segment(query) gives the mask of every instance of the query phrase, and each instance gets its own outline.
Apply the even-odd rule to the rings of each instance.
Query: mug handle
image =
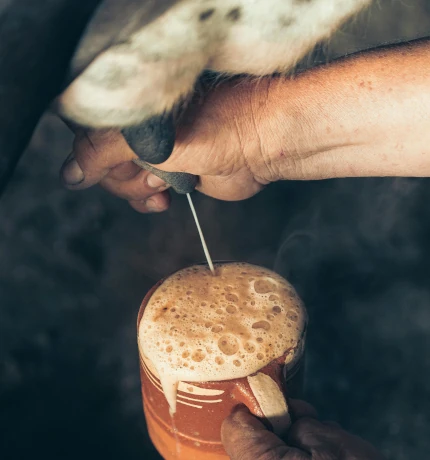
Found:
[[[285,388],[280,377],[279,367],[277,370],[271,369],[265,372],[260,372],[239,380],[236,382],[232,392],[235,399],[246,405],[252,414],[269,422],[272,427],[275,434],[281,437],[285,435],[291,425],[291,418]]]

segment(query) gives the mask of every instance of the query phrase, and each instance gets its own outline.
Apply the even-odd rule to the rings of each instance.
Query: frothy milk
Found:
[[[207,266],[201,265],[190,267],[177,272],[164,281],[151,296],[145,309],[138,330],[138,342],[142,356],[159,377],[172,414],[176,411],[176,393],[179,382],[196,382],[217,381],[245,377],[255,373],[290,349],[289,357],[294,360],[294,352],[299,349],[306,320],[306,311],[292,286],[284,279],[268,269],[244,263],[215,264],[216,276],[212,275]]]

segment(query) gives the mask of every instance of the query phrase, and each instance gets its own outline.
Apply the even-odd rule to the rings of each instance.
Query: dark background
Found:
[[[185,197],[175,196],[171,211],[162,215],[145,216],[137,214],[122,201],[97,188],[73,193],[60,188],[57,170],[71,147],[71,135],[53,116],[45,116],[0,205],[0,458],[5,459],[43,458],[47,460],[105,458],[127,460],[157,458],[146,434],[140,394],[135,324],[139,303],[149,286],[169,272],[202,259],[202,251]],[[212,254],[216,259],[238,259],[273,267],[292,281],[308,306],[311,322],[308,341],[307,396],[325,418],[338,420],[344,427],[370,440],[392,460],[415,460],[429,457],[430,377],[430,182],[426,179],[355,179],[303,183],[289,182],[276,184],[252,199],[239,203],[222,203],[196,194],[195,200]],[[373,7],[336,35],[327,48],[330,55],[338,55],[384,42],[430,35],[430,6],[428,0],[376,1]]]

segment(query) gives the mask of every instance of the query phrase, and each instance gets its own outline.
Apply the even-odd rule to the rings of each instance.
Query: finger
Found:
[[[140,170],[132,179],[123,181],[111,178],[110,174],[99,182],[101,186],[111,193],[129,201],[141,201],[145,200],[156,193],[166,190],[168,186],[164,181],[144,170]]]
[[[170,205],[171,199],[169,192],[165,191],[166,192],[158,193],[145,200],[128,201],[129,203],[132,207],[132,208],[141,213],[157,213],[162,212],[168,209]]]
[[[292,445],[311,453],[313,449],[320,445],[320,441],[319,437],[321,433],[324,433],[329,429],[320,422],[313,418],[307,417],[303,417],[296,420],[291,427],[288,434],[287,442]]]
[[[111,169],[125,162],[129,162],[137,157],[124,140],[120,133],[112,130],[92,131],[79,130],[76,134],[72,154],[68,157],[61,170],[61,179],[66,187],[74,189],[83,189],[88,187],[97,183],[110,172]]]
[[[287,442],[291,445],[295,446],[307,452],[312,453],[313,451],[336,452],[338,448],[342,443],[342,439],[341,438],[344,432],[327,425],[313,418],[305,417],[298,419],[289,430]]]
[[[137,165],[132,162],[128,161],[117,166],[113,167],[110,171],[105,177],[106,177],[120,181],[124,181],[129,180],[135,177],[143,169]]]
[[[224,420],[221,431],[221,437],[225,450],[232,460],[246,460],[250,459],[257,460],[306,460],[312,458],[307,454],[302,452],[297,449],[288,446],[272,432],[268,431],[265,427],[257,418],[252,415],[246,407],[239,406],[228,418]]]
[[[111,170],[126,162],[130,162],[138,157],[131,149],[120,132],[113,130],[107,130],[87,131],[80,129],[75,130],[76,134],[73,151],[66,160],[61,169],[60,176],[63,182],[66,187],[74,190],[87,188],[99,182],[105,177],[110,174]],[[191,159],[188,163],[183,161],[184,156],[177,154],[172,156],[167,160],[156,167],[167,172],[194,172],[186,170],[188,166],[193,169],[192,165],[196,162]]]
[[[318,419],[318,414],[315,408],[309,403],[303,400],[297,399],[289,399],[289,407],[291,411],[292,419],[296,420],[300,418],[307,417]]]

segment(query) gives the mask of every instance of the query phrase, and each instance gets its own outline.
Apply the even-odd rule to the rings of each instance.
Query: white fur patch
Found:
[[[311,49],[321,40],[330,36],[342,22],[368,4],[371,0],[184,0],[179,2],[154,21],[131,36],[127,43],[112,47],[100,55],[66,91],[59,100],[59,112],[77,123],[96,128],[137,124],[153,116],[172,109],[175,104],[191,92],[199,75],[206,69],[232,74],[246,73],[260,76],[290,69]]]

